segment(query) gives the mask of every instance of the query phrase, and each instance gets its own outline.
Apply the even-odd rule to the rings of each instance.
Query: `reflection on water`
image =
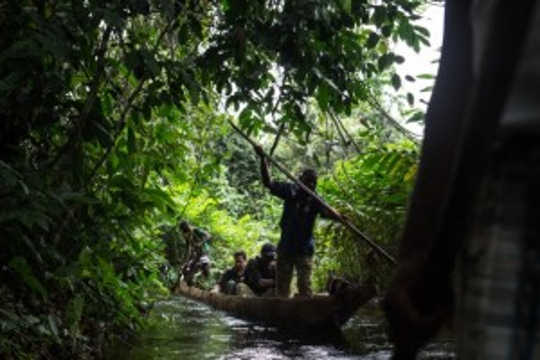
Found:
[[[213,310],[206,306],[181,297],[174,297],[169,300],[156,303],[150,316],[154,325],[143,332],[140,337],[133,346],[118,346],[109,353],[109,359],[173,359],[177,360],[214,359],[232,360],[241,359],[262,359],[266,360],[299,359],[347,359],[380,360],[390,359],[391,347],[386,338],[380,320],[362,316],[355,317],[347,324],[342,333],[312,334],[301,334],[284,333],[274,328],[267,328],[231,317],[221,312]],[[430,344],[422,353],[419,359],[455,359],[451,340]]]

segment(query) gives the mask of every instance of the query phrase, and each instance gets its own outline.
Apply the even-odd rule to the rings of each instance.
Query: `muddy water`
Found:
[[[344,328],[341,334],[300,334],[284,333],[274,328],[269,328],[237,319],[203,305],[181,297],[173,297],[168,300],[156,303],[150,315],[152,326],[142,332],[139,338],[132,344],[120,344],[110,351],[109,359],[173,359],[177,360],[214,359],[351,359],[377,360],[390,359],[391,347],[386,338],[381,318],[365,315],[357,315]],[[428,346],[421,354],[419,359],[455,359],[452,340],[441,340]]]

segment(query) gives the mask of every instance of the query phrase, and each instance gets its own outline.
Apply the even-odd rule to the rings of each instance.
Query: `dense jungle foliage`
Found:
[[[426,1],[416,0],[84,0],[8,0],[0,3],[0,106],[3,120],[0,125],[0,232],[3,250],[0,254],[0,355],[4,358],[97,358],[111,339],[132,334],[145,323],[144,315],[158,296],[167,296],[172,279],[162,234],[176,230],[179,220],[186,220],[212,234],[213,278],[231,263],[231,254],[241,247],[254,256],[264,241],[278,242],[281,203],[266,192],[260,183],[258,161],[250,146],[229,127],[227,120],[231,118],[293,172],[310,165],[321,173],[318,192],[389,252],[394,252],[416,168],[419,141],[386,112],[389,102],[398,103],[404,120],[422,121],[422,111],[415,108],[414,95],[402,91],[402,80],[415,81],[414,75],[401,79],[392,66],[405,60],[391,49],[400,40],[416,50],[428,43],[429,31],[416,24]],[[337,223],[318,222],[315,282],[320,289],[329,270],[356,280],[373,271],[382,289],[391,268],[379,259],[364,263],[369,248]]]

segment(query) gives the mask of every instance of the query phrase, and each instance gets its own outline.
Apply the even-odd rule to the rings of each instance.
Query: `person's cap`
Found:
[[[189,229],[189,223],[187,221],[183,220],[179,223],[179,227],[182,229]]]
[[[267,243],[263,245],[261,249],[261,254],[264,256],[275,256],[276,250],[276,249],[274,245],[270,243]]]
[[[210,260],[208,256],[207,255],[204,255],[200,258],[199,262],[200,260],[201,265],[205,264],[209,264],[210,262]]]

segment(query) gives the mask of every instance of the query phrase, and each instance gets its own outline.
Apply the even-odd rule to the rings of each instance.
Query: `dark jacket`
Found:
[[[318,213],[323,217],[333,219],[333,215],[314,199],[306,193],[297,185],[293,183],[283,182],[271,182],[269,188],[272,194],[284,200],[284,206],[282,216],[280,221],[281,233],[281,238],[278,247],[278,253],[283,253],[290,256],[301,255],[306,255],[311,256],[314,252],[314,247],[313,230],[316,217]]]
[[[219,284],[221,289],[225,289],[228,282],[232,280],[236,282],[236,283],[243,282],[245,279],[245,271],[241,274],[238,273],[236,269],[233,267],[225,271],[220,280]]]
[[[268,288],[264,288],[259,285],[259,279],[275,279],[275,266],[269,266],[265,264],[261,257],[257,257],[249,261],[245,271],[245,282],[251,289],[255,294],[260,295],[264,293]]]

